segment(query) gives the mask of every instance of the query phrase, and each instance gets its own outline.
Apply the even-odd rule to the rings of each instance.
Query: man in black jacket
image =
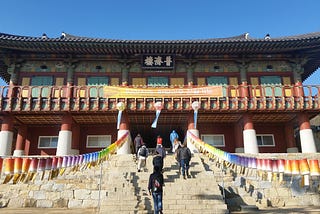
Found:
[[[154,213],[157,214],[162,214],[163,205],[162,202],[163,192],[163,188],[164,182],[163,175],[161,172],[159,167],[157,166],[154,167],[154,172],[150,175],[148,185],[149,194],[152,195],[154,203]]]
[[[162,172],[163,168],[163,162],[164,164],[163,157],[161,155],[157,150],[155,153],[155,156],[153,158],[153,166],[156,167],[156,166],[159,167],[161,172]]]
[[[189,148],[183,143],[179,149],[178,150],[177,154],[177,158],[180,164],[180,166],[182,169],[182,175],[185,180],[186,178],[185,173],[186,173],[188,178],[190,177],[189,172],[189,165],[191,158],[191,152]]]

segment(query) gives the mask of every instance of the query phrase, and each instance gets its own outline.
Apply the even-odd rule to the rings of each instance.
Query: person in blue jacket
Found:
[[[174,143],[176,139],[179,139],[179,137],[176,131],[174,129],[170,134],[170,139],[172,147],[171,146],[172,149],[173,154],[175,152]]]

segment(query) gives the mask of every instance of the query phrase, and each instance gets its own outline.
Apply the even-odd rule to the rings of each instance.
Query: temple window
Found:
[[[225,142],[224,135],[205,134],[203,135],[201,135],[201,140],[208,144],[213,146],[216,147],[223,147],[225,146]]]
[[[216,85],[227,85],[228,83],[228,79],[227,77],[217,76],[212,76],[207,78],[207,83],[209,86]]]
[[[35,76],[31,78],[31,86],[52,86],[53,84],[53,77],[51,76]],[[50,93],[50,91],[49,87],[33,87],[32,90],[32,97],[48,97]]]
[[[58,136],[39,136],[38,143],[38,148],[57,148],[58,138]]]
[[[93,77],[88,77],[87,80],[87,85],[108,85],[109,79],[108,77],[104,76],[97,76]]]
[[[207,78],[207,85],[212,86],[218,85],[227,86],[228,84],[228,79],[227,77],[219,76],[212,76]],[[222,88],[223,94],[223,96],[226,96],[227,94],[227,88],[225,87]]]
[[[88,135],[87,138],[86,147],[89,148],[103,148],[108,147],[111,143],[111,135]]]
[[[168,85],[168,81],[169,83],[168,77],[148,77],[148,86],[151,87],[167,87]]]
[[[109,77],[103,76],[96,76],[94,77],[88,77],[87,80],[87,84],[90,88],[89,93],[89,97],[94,97],[103,96],[103,87],[98,87],[100,86],[109,85]]]
[[[258,134],[256,135],[257,139],[257,143],[259,147],[262,147],[275,146],[274,140],[274,136],[271,134]]]
[[[280,76],[261,76],[260,79],[260,83],[263,87],[264,85],[265,95],[266,96],[282,96],[282,88],[281,86],[282,82],[281,82],[282,80]]]

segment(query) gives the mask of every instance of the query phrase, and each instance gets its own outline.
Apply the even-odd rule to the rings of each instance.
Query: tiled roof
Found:
[[[53,53],[67,53],[90,54],[138,54],[145,53],[190,54],[216,54],[239,53],[269,53],[294,51],[309,48],[319,47],[320,43],[320,32],[279,38],[258,39],[249,37],[247,33],[238,36],[226,38],[201,39],[185,40],[131,40],[109,39],[93,38],[74,36],[69,34],[56,38],[49,38],[45,36],[38,37],[20,36],[0,33],[0,49],[11,49],[23,51],[30,51],[37,52],[41,51]]]
[[[320,63],[320,32],[316,32],[300,35],[274,38],[270,37],[266,38],[252,38],[246,33],[238,36],[226,38],[199,39],[181,40],[129,40],[115,39],[93,38],[75,36],[65,33],[61,36],[57,38],[49,38],[45,36],[34,37],[13,35],[0,33],[0,53],[4,51],[12,51],[40,53],[67,54],[87,55],[94,54],[128,55],[141,54],[164,54],[199,55],[250,54],[297,54],[306,56],[310,59],[305,67],[306,72],[303,74],[303,78],[307,77],[319,67]]]

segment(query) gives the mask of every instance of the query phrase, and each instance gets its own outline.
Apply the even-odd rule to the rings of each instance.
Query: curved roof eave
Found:
[[[65,33],[63,37],[55,38],[20,36],[0,33],[0,49],[14,50],[18,51],[35,52],[64,53],[103,54],[111,54],[122,53],[136,54],[148,52],[154,53],[191,54],[195,53],[200,54],[225,54],[229,52],[235,53],[274,53],[279,52],[283,53],[317,47],[320,49],[320,32],[277,38],[260,39],[252,38],[245,34],[233,37],[225,38],[202,39],[180,40],[130,40],[108,39],[93,38],[74,36]]]

